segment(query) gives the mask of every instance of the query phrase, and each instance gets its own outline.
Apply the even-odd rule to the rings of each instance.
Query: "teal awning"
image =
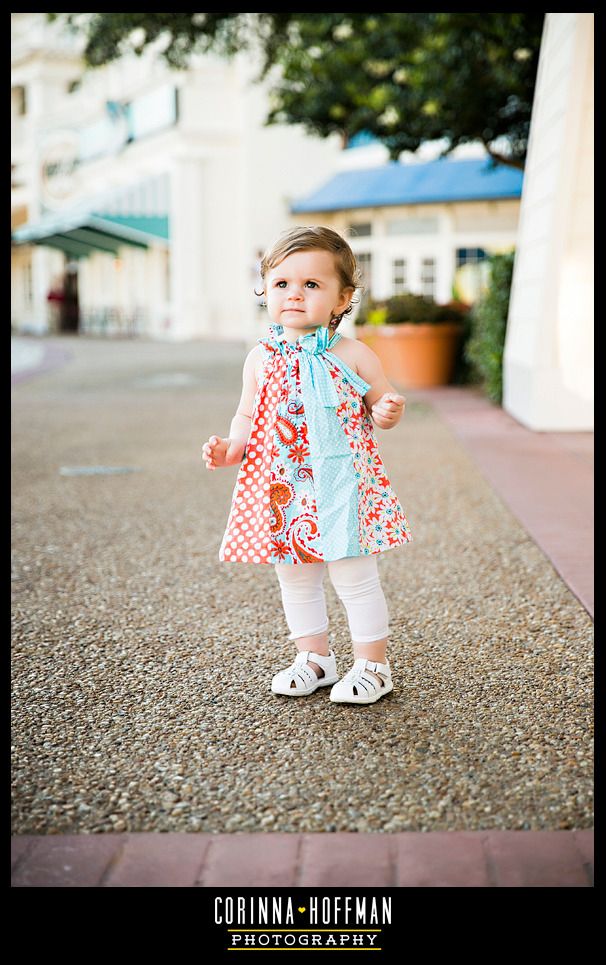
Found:
[[[73,258],[85,257],[95,251],[117,254],[120,248],[126,245],[146,249],[153,245],[168,246],[170,238],[170,225],[165,196],[156,206],[156,214],[142,214],[141,210],[150,205],[142,205],[143,193],[148,186],[145,184],[108,196],[93,206],[82,205],[60,212],[48,212],[37,221],[22,226],[11,233],[11,243],[18,245],[28,244],[43,245],[60,249]]]
[[[122,246],[129,245],[145,249],[157,243],[166,245],[169,240],[169,216],[110,218],[93,212],[71,216],[62,215],[45,216],[35,223],[26,225],[14,231],[11,237],[12,243],[44,245],[61,249],[71,256],[76,257],[88,256],[93,250],[116,254]]]

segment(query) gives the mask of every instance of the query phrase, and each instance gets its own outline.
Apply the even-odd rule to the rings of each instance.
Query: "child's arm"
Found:
[[[236,413],[231,422],[229,437],[223,438],[213,435],[203,446],[203,456],[208,470],[213,470],[218,467],[234,465],[242,461],[245,449],[250,433],[253,407],[257,389],[256,372],[256,364],[259,358],[260,346],[256,345],[249,353],[245,360],[243,368],[243,386],[241,398]]]
[[[376,425],[384,429],[392,428],[399,422],[404,412],[406,399],[390,384],[385,375],[379,358],[371,348],[361,341],[356,341],[356,364],[358,373],[371,387],[364,397],[364,401],[371,416]]]

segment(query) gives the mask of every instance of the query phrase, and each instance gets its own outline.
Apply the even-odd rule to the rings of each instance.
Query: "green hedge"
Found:
[[[503,354],[514,260],[514,252],[489,256],[490,274],[488,289],[475,303],[469,315],[470,329],[469,337],[465,340],[464,357],[475,372],[484,392],[494,402],[500,404],[502,400],[502,376]]]

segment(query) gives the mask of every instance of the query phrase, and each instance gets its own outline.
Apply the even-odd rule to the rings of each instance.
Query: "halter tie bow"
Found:
[[[329,347],[342,337],[336,332],[331,338],[328,328],[323,326],[312,333],[299,337],[296,344],[303,350],[302,359],[306,362],[300,367],[305,371],[301,372],[302,382],[310,384],[321,406],[336,408],[339,404],[339,398],[332,378],[324,360]],[[344,379],[363,397],[372,386],[359,376],[342,360],[331,352],[329,362],[339,369]],[[283,355],[289,350],[283,347],[290,343],[275,340]],[[278,335],[282,334],[284,326],[276,325],[270,328]]]

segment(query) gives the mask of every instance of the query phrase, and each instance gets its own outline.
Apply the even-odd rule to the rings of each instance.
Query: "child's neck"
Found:
[[[303,335],[312,334],[322,327],[320,324],[306,329],[293,329],[283,326],[284,339],[290,343],[296,343],[297,339]]]

